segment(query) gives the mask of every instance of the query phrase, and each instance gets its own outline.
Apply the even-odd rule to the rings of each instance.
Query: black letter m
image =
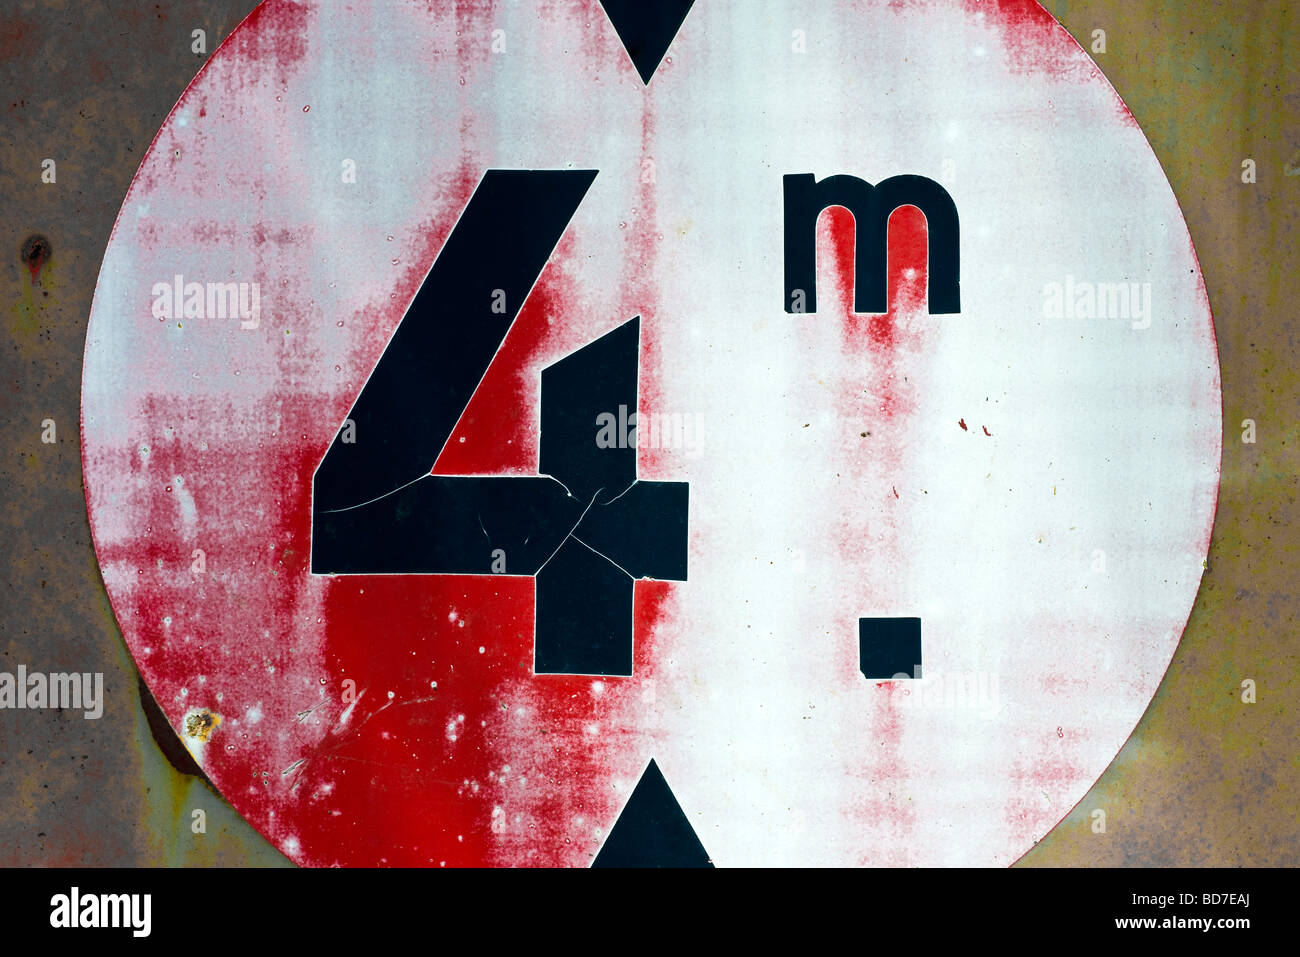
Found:
[[[816,226],[821,212],[832,205],[846,207],[855,219],[856,233],[854,313],[883,314],[888,311],[887,292],[888,219],[899,206],[914,205],[926,216],[929,241],[928,267],[929,279],[928,305],[930,314],[951,314],[960,312],[959,249],[959,222],[956,208],[949,194],[935,181],[918,175],[896,175],[875,186],[855,176],[835,175],[817,182],[813,173],[784,175],[785,312],[816,312]]]

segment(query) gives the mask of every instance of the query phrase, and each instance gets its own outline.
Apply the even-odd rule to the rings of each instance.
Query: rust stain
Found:
[[[188,715],[185,720],[185,732],[188,737],[196,739],[201,742],[206,743],[222,721],[222,717],[218,714],[207,709],[203,709],[195,713]]]
[[[202,771],[173,729],[142,678],[136,675],[141,708],[152,738],[159,750],[175,771],[181,774],[207,779]]]
[[[26,265],[31,275],[32,284],[38,283],[40,272],[49,261],[52,253],[52,247],[48,239],[41,234],[33,233],[24,241],[21,251],[21,259]]]

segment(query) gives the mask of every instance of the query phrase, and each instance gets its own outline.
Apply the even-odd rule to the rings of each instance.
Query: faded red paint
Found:
[[[272,332],[239,359],[259,380],[228,404],[191,393],[162,366],[143,411],[124,403],[132,442],[98,451],[87,473],[97,544],[124,633],[174,725],[188,702],[223,712],[217,688],[240,710],[214,734],[204,765],[235,806],[297,860],[318,864],[588,863],[648,755],[670,753],[689,770],[690,726],[727,677],[697,657],[678,675],[671,664],[707,642],[681,600],[720,564],[696,515],[718,505],[693,497],[690,584],[638,582],[634,588],[635,676],[605,679],[532,675],[532,582],[504,577],[361,576],[326,579],[306,575],[310,476],[483,173],[503,151],[493,117],[478,122],[501,64],[488,53],[493,4],[430,4],[428,58],[447,93],[437,176],[420,170],[399,196],[414,212],[341,266],[312,263],[303,248],[332,239],[292,220],[310,217],[310,176],[289,182],[243,170],[239,157],[223,157],[237,188],[260,200],[246,227],[135,223],[138,280],[179,240],[200,260],[212,249],[254,249],[256,273],[279,290]],[[815,695],[821,714],[856,695],[827,739],[848,774],[832,814],[861,863],[907,863],[927,844],[905,795],[939,777],[916,753],[918,721],[900,711],[910,692],[896,683],[864,684],[854,662],[854,618],[891,598],[891,584],[908,576],[909,510],[926,494],[916,470],[916,434],[929,426],[950,438],[953,409],[918,423],[934,331],[950,319],[930,316],[925,304],[926,230],[920,211],[905,207],[891,217],[887,314],[852,313],[852,222],[843,210],[828,211],[819,226],[820,314],[757,320],[793,329],[791,352],[810,342],[804,363],[777,370],[793,408],[820,416],[797,440],[808,444],[809,477],[834,495],[814,528],[818,556],[854,571],[790,591],[823,642]],[[664,361],[701,364],[661,333],[679,318],[661,314],[674,260],[659,257],[664,225],[677,232],[682,213],[665,199],[663,224],[653,184],[632,182],[615,200],[629,215],[617,241],[595,250],[585,229],[566,234],[434,469],[445,474],[535,473],[539,370],[631,317],[642,315],[641,411],[690,412],[664,403],[694,400]],[[588,69],[594,96],[636,93],[619,115],[641,123],[621,161],[663,156],[669,170],[682,127],[640,83],[596,3],[543,3],[538,17],[546,25],[584,25],[582,34],[541,31],[530,43]],[[330,98],[281,93],[268,85],[320,67],[297,3],[258,9],[275,42],[235,37],[219,96],[251,102],[244,84],[261,84],[258,120],[308,141],[332,120]],[[992,810],[1036,822],[1034,783],[1070,782],[1081,732],[1054,713],[1032,730],[1055,750],[1019,763],[1008,777],[1026,792]],[[133,190],[202,188],[208,151],[199,136],[178,164],[166,161],[181,140],[169,126]],[[189,574],[181,498],[191,491],[210,566],[254,577],[242,582]],[[337,315],[323,315],[310,284],[334,267],[362,289]],[[201,387],[240,370],[221,345],[177,336],[167,357],[180,366],[191,343],[209,350]],[[637,460],[642,478],[698,478],[663,450],[641,449]],[[100,542],[117,509],[146,525],[128,542]],[[692,602],[690,614],[741,604],[732,582]],[[686,794],[728,759],[721,747],[679,778]],[[230,426],[204,451],[188,433],[224,417]],[[1043,634],[1077,633],[1079,621],[1044,622]],[[147,468],[133,457],[137,441],[159,446]],[[227,103],[202,125],[228,133]],[[1024,4],[998,4],[995,18],[1029,14]],[[839,8],[851,30],[860,12],[847,3]]]
[[[907,794],[909,773],[913,763],[903,748],[905,721],[900,709],[902,699],[912,693],[904,682],[876,682],[872,692],[870,731],[855,735],[860,743],[853,750],[863,757],[850,775],[863,783],[862,791],[871,795],[858,806],[845,812],[862,827],[879,828],[883,822],[888,834],[888,842],[873,849],[857,861],[859,866],[907,866],[913,863],[909,850],[909,835],[917,825],[916,814],[909,805]]]
[[[837,316],[840,324],[844,352],[864,358],[863,382],[879,401],[878,412],[887,418],[908,410],[907,388],[897,380],[901,358],[919,351],[925,334],[920,324],[928,320],[926,301],[926,277],[928,273],[928,229],[924,215],[916,206],[901,206],[889,217],[887,270],[888,312],[878,316],[854,312],[856,227],[852,214],[845,207],[833,206],[822,213],[818,223],[819,264],[829,258],[833,265],[834,285],[824,290],[819,286],[819,313]]]
[[[295,807],[293,830],[314,848],[333,847],[336,857],[314,863],[457,866],[478,863],[587,864],[599,845],[572,843],[571,817],[583,813],[604,824],[616,816],[622,798],[603,783],[613,765],[599,749],[543,746],[521,754],[507,746],[517,715],[501,713],[493,703],[524,698],[530,702],[526,723],[531,737],[550,731],[556,742],[582,740],[583,725],[597,719],[614,734],[629,733],[636,722],[627,714],[655,684],[657,630],[674,586],[645,580],[634,587],[634,678],[609,678],[598,708],[591,704],[592,677],[533,676],[533,582],[528,578],[456,576],[347,576],[327,580],[320,626],[324,631],[326,681],[318,700],[303,701],[313,720],[327,723],[324,737],[303,732],[301,763],[269,769],[254,742],[238,741],[239,751],[223,757],[222,780],[253,780],[253,789],[240,797],[241,808],[261,827],[288,801]],[[536,474],[540,369],[586,344],[582,328],[564,321],[585,306],[569,262],[582,254],[572,234],[565,234],[433,469],[437,474]],[[354,339],[352,368],[371,369],[487,167],[467,145],[460,164],[427,203],[441,212],[420,229],[387,298],[340,322],[366,331]],[[641,408],[655,400],[654,312],[657,300],[653,272],[657,243],[652,184],[646,184],[625,247],[622,314],[608,317],[608,329],[638,313],[642,316]],[[324,449],[301,444],[257,467],[266,474],[293,475],[305,490]],[[309,499],[300,490],[273,535],[305,560],[309,543]],[[522,858],[492,830],[510,806],[510,826],[527,830],[531,849]],[[510,781],[524,778],[549,785],[526,809],[512,809]],[[287,614],[281,602],[249,613],[273,622]],[[648,106],[642,131],[647,151],[653,132],[653,116]],[[353,381],[337,414],[340,421],[361,383]],[[357,830],[357,821],[391,821],[391,828]],[[155,616],[163,605],[152,599],[135,613]],[[476,53],[464,55],[467,70],[483,58]],[[240,462],[237,449],[212,454]],[[170,696],[180,690],[164,680],[161,693]],[[149,562],[156,556],[135,554],[132,560]],[[219,549],[209,561],[227,558]]]
[[[582,302],[572,277],[564,271],[564,260],[575,253],[572,233],[564,236],[518,315],[433,468],[434,474],[450,475],[537,474],[539,458],[541,369],[574,350],[563,347],[574,338],[566,329],[565,317],[582,308]]]
[[[314,13],[310,5],[293,0],[277,0],[260,4],[249,15],[239,29],[230,36],[231,54],[247,62],[272,61],[284,77],[286,71],[307,56],[309,44],[310,26]]]
[[[999,30],[1000,39],[1005,46],[1008,61],[1013,67],[1025,73],[1036,72],[1065,79],[1074,74],[1075,67],[1062,57],[1063,46],[1060,42],[1060,28],[1053,16],[1035,0],[963,0],[963,7],[968,13],[981,15]]]
[[[654,101],[647,89],[643,95],[640,153],[642,173],[639,182],[638,206],[631,211],[632,220],[626,225],[620,302],[624,319],[640,314],[640,347],[638,377],[638,411],[640,415],[680,412],[684,410],[666,408],[659,370],[662,357],[655,331],[656,323],[668,320],[660,315],[660,298],[655,274],[663,235],[659,221],[654,176],[647,173],[646,161],[653,163],[657,118]],[[668,452],[640,443],[637,453],[638,475],[650,478],[668,468]],[[621,49],[614,49],[615,55],[626,56]]]
[[[897,487],[910,459],[909,417],[915,407],[913,375],[924,366],[927,324],[934,321],[926,309],[925,291],[928,272],[928,234],[923,213],[908,205],[890,215],[888,233],[888,312],[877,316],[854,313],[856,228],[851,212],[839,206],[824,210],[818,223],[818,314],[809,321],[838,323],[841,352],[854,360],[836,372],[833,387],[837,420],[845,424],[841,461],[844,475],[865,502],[879,502],[879,513],[869,508],[859,515],[844,515],[838,524],[833,545],[847,563],[856,563],[869,541],[872,554],[881,562],[882,583],[890,579],[883,569],[891,563],[898,567],[907,560],[896,517],[902,500]],[[857,673],[856,648],[845,644],[840,672],[847,678]],[[841,625],[844,634],[855,634],[853,618],[847,617]],[[849,610],[859,600],[845,594],[841,607]],[[821,282],[830,261],[833,283]],[[876,599],[888,603],[887,587]]]
[[[981,14],[999,30],[999,43],[1005,45],[1010,66],[1021,73],[1046,75],[1065,82],[1082,83],[1100,80],[1110,87],[1085,46],[1073,38],[1047,9],[1035,0],[963,0],[963,8],[971,14]],[[1140,126],[1128,107],[1111,87],[1115,113],[1127,127],[1140,131]]]

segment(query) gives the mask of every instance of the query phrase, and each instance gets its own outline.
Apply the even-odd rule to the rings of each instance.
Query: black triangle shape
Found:
[[[654,73],[689,12],[695,0],[600,0],[600,1],[644,83],[648,86]]]
[[[651,760],[600,851],[593,862],[591,867],[680,868],[714,867],[711,861],[655,762]]]

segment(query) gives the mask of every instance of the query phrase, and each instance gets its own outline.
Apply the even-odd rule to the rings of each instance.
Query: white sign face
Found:
[[[271,0],[224,43],[166,120],[127,197],[100,273],[85,355],[83,431],[87,497],[97,553],[125,640],[159,702],[222,794],[292,859],[307,864],[1009,865],[1073,809],[1131,734],[1170,662],[1199,586],[1218,492],[1221,410],[1214,330],[1198,264],[1174,195],[1135,121],[1084,51],[1037,4],[698,0],[655,50],[652,29],[612,1],[300,4]]]

